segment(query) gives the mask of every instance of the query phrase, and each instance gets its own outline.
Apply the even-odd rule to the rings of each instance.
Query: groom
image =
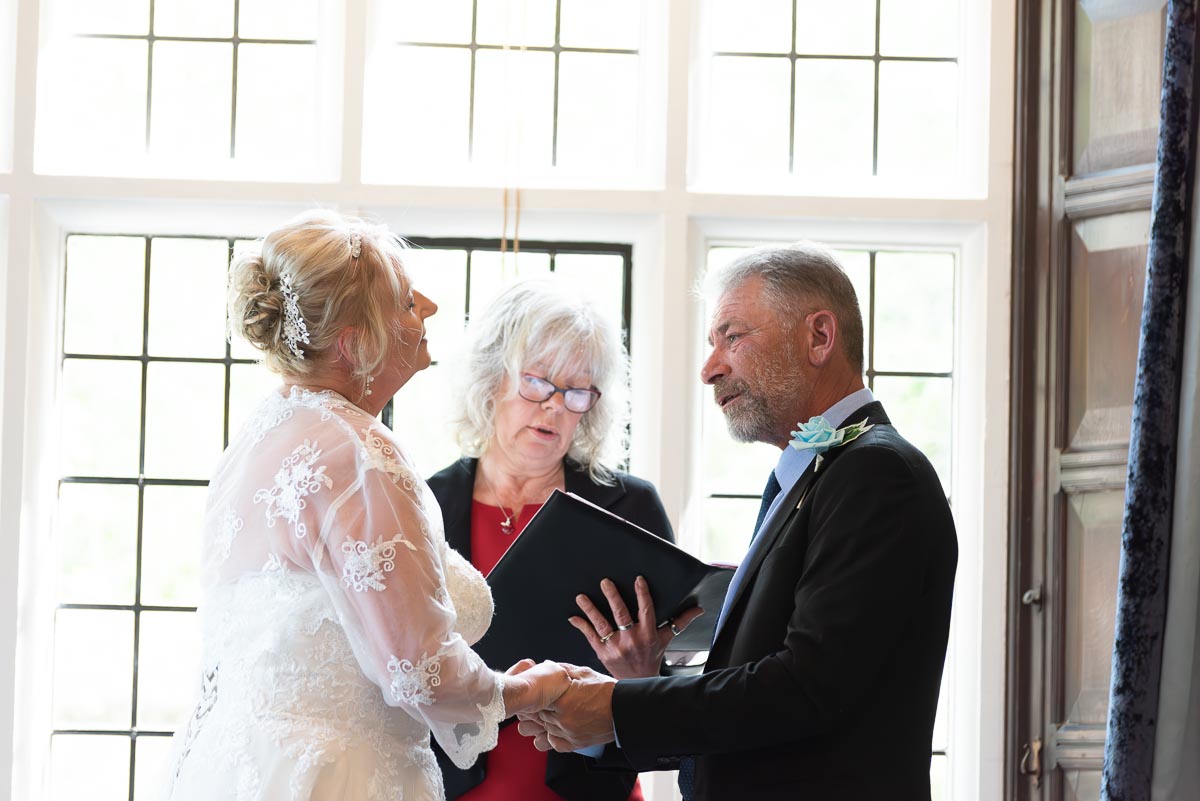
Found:
[[[712,351],[701,372],[736,439],[772,443],[783,452],[767,483],[753,541],[729,588],[707,665],[701,675],[617,681],[585,669],[573,669],[572,685],[553,707],[518,724],[542,749],[571,750],[616,740],[623,758],[638,771],[679,767],[681,790],[695,801],[753,799],[852,799],[856,801],[928,801],[931,741],[949,625],[958,544],[943,487],[926,458],[893,429],[883,408],[863,385],[863,327],[853,287],[833,255],[819,246],[807,244],[750,252],[714,277],[716,301],[709,334]],[[836,433],[817,422],[802,427],[792,448],[792,428],[818,414]]]

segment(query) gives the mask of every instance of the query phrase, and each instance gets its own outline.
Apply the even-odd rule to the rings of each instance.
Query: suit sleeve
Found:
[[[922,592],[931,530],[940,530],[941,520],[930,516],[928,490],[901,455],[890,447],[866,446],[842,453],[812,492],[807,554],[794,538],[781,539],[763,563],[762,571],[773,559],[803,559],[807,564],[794,592],[794,607],[781,648],[758,661],[695,676],[620,681],[614,692],[613,709],[617,735],[626,757],[639,769],[657,768],[663,757],[748,750],[828,733],[852,720],[865,688],[886,670],[889,657]]]

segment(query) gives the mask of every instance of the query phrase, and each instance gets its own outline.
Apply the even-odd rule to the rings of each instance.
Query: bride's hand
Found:
[[[640,575],[634,583],[638,604],[638,617],[634,620],[614,583],[606,578],[601,584],[601,590],[611,607],[614,624],[591,601],[586,595],[579,595],[576,600],[587,619],[577,616],[569,618],[570,624],[581,631],[611,676],[620,679],[652,677],[658,675],[667,646],[676,634],[682,631],[705,610],[698,607],[687,610],[662,627],[657,628],[655,611],[648,584]]]
[[[513,666],[505,673],[504,694],[505,709],[509,715],[525,714],[538,711],[552,705],[566,690],[571,680],[564,668],[556,662],[546,661],[535,665],[532,660],[524,659]]]

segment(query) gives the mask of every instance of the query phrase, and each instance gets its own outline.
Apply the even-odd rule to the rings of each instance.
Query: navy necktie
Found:
[[[764,489],[752,539],[756,536],[773,501],[781,490],[781,486],[777,480],[773,469],[769,476]]]
[[[760,507],[751,540],[752,543],[757,536],[769,509],[772,503],[782,489],[772,469],[763,492]],[[684,801],[691,801],[694,793],[695,769],[695,757],[687,756],[681,758],[679,770],[678,783]]]

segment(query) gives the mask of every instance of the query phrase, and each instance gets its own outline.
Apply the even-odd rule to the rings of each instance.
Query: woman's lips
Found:
[[[550,441],[557,439],[558,433],[554,430],[546,427],[536,426],[528,426],[527,428],[535,438],[545,441]]]

